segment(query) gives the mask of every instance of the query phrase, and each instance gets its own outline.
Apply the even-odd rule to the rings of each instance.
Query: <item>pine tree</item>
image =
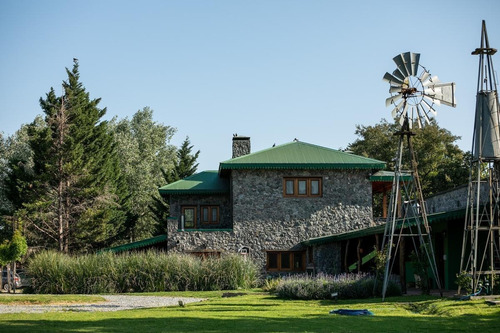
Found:
[[[195,154],[191,153],[193,147],[190,143],[189,137],[186,137],[180,148],[177,152],[177,160],[172,171],[169,175],[167,180],[169,184],[192,175],[196,172],[198,165],[196,161],[200,153],[199,149]]]
[[[64,95],[58,98],[52,88],[45,98],[40,98],[40,104],[45,114],[46,127],[41,129],[32,127],[30,133],[30,143],[33,153],[33,178],[29,183],[33,194],[23,202],[24,216],[33,241],[49,247],[56,247],[63,252],[84,251],[106,245],[118,231],[125,218],[123,206],[127,196],[120,171],[113,139],[108,131],[107,122],[101,120],[107,110],[98,108],[100,99],[91,99],[79,79],[78,63],[75,59],[72,71],[67,69],[68,81],[63,82]],[[23,179],[19,176],[17,182]]]

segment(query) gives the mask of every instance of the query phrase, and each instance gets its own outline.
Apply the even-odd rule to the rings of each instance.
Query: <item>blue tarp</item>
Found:
[[[345,315],[354,316],[371,316],[375,315],[370,311],[366,309],[360,310],[342,309],[338,309],[336,310],[331,310],[330,313],[331,314]]]

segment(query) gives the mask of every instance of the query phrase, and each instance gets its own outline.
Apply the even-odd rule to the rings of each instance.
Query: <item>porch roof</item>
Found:
[[[160,235],[158,236],[142,240],[113,247],[109,248],[103,249],[99,252],[107,252],[107,251],[116,253],[144,247],[159,243],[164,242],[167,240],[167,235]]]
[[[314,238],[301,242],[302,245],[310,246],[323,244],[358,238],[379,234],[383,234],[385,229],[385,222],[383,224],[362,229],[315,238]],[[427,216],[429,224],[461,218],[465,217],[465,209],[429,214]],[[408,226],[416,226],[416,218],[408,218],[407,220]],[[404,219],[399,219],[396,221],[398,230],[401,226]]]

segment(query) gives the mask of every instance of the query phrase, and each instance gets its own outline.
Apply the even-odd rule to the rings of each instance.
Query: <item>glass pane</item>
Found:
[[[290,269],[290,254],[288,253],[282,253],[281,256],[281,269]]]
[[[302,257],[303,257],[302,253],[295,253],[294,256],[294,269],[302,269],[302,261],[303,261]]]
[[[293,195],[294,193],[294,181],[292,180],[286,180],[286,194],[289,195]]]
[[[306,195],[307,193],[307,181],[305,180],[299,180],[298,183],[298,194],[301,195]]]
[[[194,218],[195,220],[195,217],[194,208],[188,208],[184,209],[184,226],[187,228],[193,228],[195,223]]]
[[[212,217],[211,222],[218,222],[218,207],[213,207],[211,211],[212,213]]]
[[[319,195],[319,180],[311,180],[311,195]]]
[[[208,222],[209,220],[209,209],[207,207],[203,207],[205,208],[202,208],[203,212],[202,214],[203,218],[203,222]]]
[[[275,253],[268,253],[268,268],[271,269],[277,269],[278,267],[278,255]]]

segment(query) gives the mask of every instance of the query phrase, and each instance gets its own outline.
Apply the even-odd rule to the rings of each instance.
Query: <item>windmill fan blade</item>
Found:
[[[392,93],[400,93],[402,89],[401,86],[390,86],[389,92]]]
[[[393,119],[395,119],[399,110],[400,110],[404,103],[404,100],[403,100],[392,110],[391,114]]]
[[[395,69],[397,70],[394,70],[392,74],[396,77],[403,81],[405,80],[405,76],[398,70],[400,69]]]
[[[420,106],[422,107],[420,107],[422,111],[421,113],[427,124],[430,124],[430,120],[428,116],[428,111],[426,111],[424,107]]]
[[[423,97],[430,101],[434,104],[439,105],[441,104],[439,99],[435,98],[433,97],[435,96],[428,96],[430,95],[423,94]],[[426,102],[424,99],[421,101]]]
[[[405,77],[409,76],[409,73],[407,72],[403,56],[403,54],[400,54],[393,58],[393,61],[396,63],[397,67]]]
[[[436,85],[431,85],[424,89],[424,92],[423,92],[425,95],[432,96],[442,95],[442,89],[439,87],[434,86]]]
[[[403,81],[398,78],[387,72],[386,72],[383,78],[383,80],[387,81],[388,82],[392,85],[397,86],[397,85],[401,86],[403,83]]]
[[[422,83],[423,86],[425,87],[432,84],[436,84],[440,82],[438,76],[434,76],[430,78],[427,81]]]
[[[408,113],[409,124],[409,128],[412,129],[413,127],[413,112],[414,108],[412,107],[411,107]]]
[[[397,94],[399,95],[392,96],[386,99],[386,107],[392,104],[395,104],[395,102],[403,97],[403,94]]]
[[[412,72],[411,55],[411,53],[409,52],[407,52],[403,54],[403,58],[406,71],[407,71],[408,75],[413,75]]]
[[[432,98],[440,100],[443,104],[453,107],[456,107],[455,92],[455,83],[436,83],[438,84],[430,85],[429,87],[430,89],[434,89],[436,92],[435,96]]]
[[[419,53],[413,53],[412,52],[411,57],[412,76],[416,76],[418,72],[419,61],[420,55]]]
[[[422,126],[422,121],[420,113],[421,112],[418,105],[416,105],[416,110],[415,114],[418,125],[418,126],[421,130]]]
[[[423,82],[425,82],[428,78],[430,75],[430,73],[426,70],[424,70],[421,75],[420,77],[420,81]]]
[[[433,108],[431,105],[429,105],[423,98],[422,103],[428,108],[428,112],[433,113],[431,114],[435,117],[437,114],[437,113]]]

